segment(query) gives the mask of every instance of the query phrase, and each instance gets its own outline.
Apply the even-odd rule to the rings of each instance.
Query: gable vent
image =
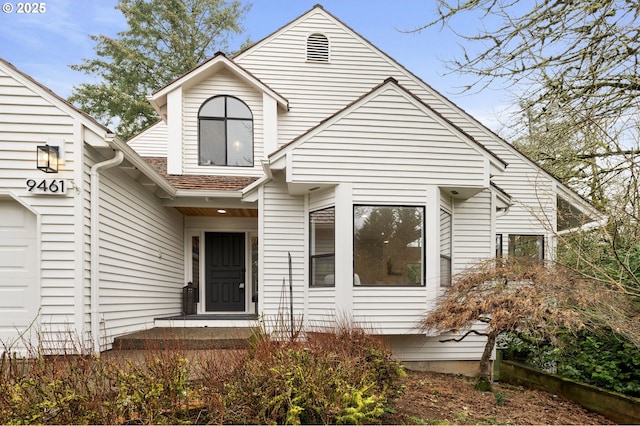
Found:
[[[329,41],[327,37],[322,34],[317,33],[309,36],[307,40],[307,61],[322,62],[329,62]]]

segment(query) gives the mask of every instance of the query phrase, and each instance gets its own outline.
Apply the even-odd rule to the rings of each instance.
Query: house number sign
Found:
[[[33,193],[40,194],[63,195],[67,194],[68,184],[67,180],[61,179],[26,179],[26,185],[28,192]]]

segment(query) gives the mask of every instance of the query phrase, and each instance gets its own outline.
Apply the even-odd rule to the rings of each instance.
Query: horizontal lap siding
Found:
[[[70,337],[59,334],[79,333],[75,325],[76,246],[74,209],[76,193],[72,188],[63,196],[32,195],[27,192],[26,179],[65,179],[72,181],[74,176],[76,148],[73,143],[78,136],[74,133],[75,119],[66,112],[30,89],[0,68],[0,171],[0,191],[13,193],[40,215],[40,262],[37,266],[40,276],[40,309],[41,338],[46,345],[57,347],[63,344],[62,338],[68,343]],[[45,144],[50,137],[63,141],[66,152],[64,165],[60,165],[58,174],[46,174],[36,169],[36,146]],[[34,320],[39,312],[33,312]]]
[[[307,323],[311,329],[315,328],[332,327],[335,325],[336,317],[336,311],[335,288],[331,287],[332,288],[310,288],[308,292],[308,306]]]
[[[183,169],[185,174],[207,174],[240,175],[244,176],[248,174],[260,175],[262,171],[260,161],[264,154],[263,125],[263,101],[262,94],[258,92],[227,71],[223,71],[216,74],[214,78],[205,81],[196,86],[189,89],[184,93],[183,110]],[[198,166],[198,113],[201,106],[207,99],[218,95],[228,95],[236,97],[246,103],[253,115],[254,137],[254,168],[246,167],[232,167]]]
[[[406,182],[362,182],[353,188],[353,202],[356,204],[372,203],[377,204],[400,205],[424,205],[425,201],[425,186],[414,180],[410,180]]]
[[[263,256],[265,268],[261,290],[263,294],[263,303],[261,308],[267,319],[272,319],[279,314],[289,315],[289,272],[288,253],[292,254],[294,310],[297,316],[303,315],[307,283],[307,277],[305,272],[306,254],[304,201],[303,197],[292,196],[287,193],[286,185],[279,181],[274,181],[264,186],[263,235],[263,241],[264,247]]]
[[[416,326],[420,317],[425,314],[427,295],[425,287],[391,287],[377,288],[373,286],[362,287],[354,286],[353,291],[353,317],[356,323],[375,333],[386,334],[393,334],[418,333]]]
[[[391,75],[389,66],[386,70],[376,69],[379,59],[376,53],[363,43],[353,39],[352,36],[317,12],[299,22],[297,26],[282,33],[267,44],[240,56],[237,61],[279,93],[289,100],[290,111],[281,115],[279,125],[279,139],[281,144],[286,143],[367,92]],[[330,63],[309,63],[305,61],[307,36],[316,32],[324,33],[328,38],[330,45]],[[277,64],[273,64],[273,58],[278,58]]]
[[[396,89],[391,88],[383,94],[376,97],[303,143],[293,150],[293,170],[290,175],[293,182],[300,181],[339,182],[344,181],[359,182],[398,183],[398,179],[422,184],[476,186],[483,183],[485,166],[482,156],[458,136],[405,99]],[[452,175],[452,169],[460,171]],[[397,110],[391,111],[392,105]]]
[[[127,143],[130,147],[140,155],[144,157],[167,157],[167,126],[165,122],[158,122],[131,139]]]
[[[329,207],[335,206],[335,188],[331,188],[323,191],[311,192],[309,195],[309,210],[312,211],[322,209]]]
[[[491,233],[491,193],[486,190],[467,200],[454,200],[454,218],[453,239],[454,243],[453,250],[453,274],[461,273],[475,262],[493,257],[491,246],[493,237]]]
[[[398,335],[390,337],[393,355],[399,361],[439,361],[462,360],[479,360],[486,344],[486,337],[473,334],[469,335],[459,342],[450,341],[448,342],[440,342],[452,338],[460,338],[464,333],[453,334],[448,333],[438,336],[412,335]],[[480,325],[472,327],[480,332],[483,328]]]
[[[555,228],[555,213],[548,219],[544,216],[551,212],[555,212],[555,197],[550,180],[524,162],[514,157],[510,164],[511,172],[497,177],[492,180],[511,196],[513,205],[509,210],[508,214],[497,218],[497,233],[535,233],[542,234],[546,233],[550,222]]]
[[[118,168],[102,171],[100,178],[100,310],[104,320],[103,327],[108,346],[115,336],[151,326],[154,318],[181,313],[181,290],[184,285],[183,232],[182,215],[170,208],[163,207],[160,201]],[[91,212],[87,208],[85,221]]]

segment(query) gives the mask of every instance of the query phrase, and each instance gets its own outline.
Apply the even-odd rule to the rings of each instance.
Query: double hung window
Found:
[[[335,286],[335,208],[331,207],[310,213],[310,286]]]

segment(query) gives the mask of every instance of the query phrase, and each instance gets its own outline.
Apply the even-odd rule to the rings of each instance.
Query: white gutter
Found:
[[[90,321],[93,350],[94,354],[98,355],[100,351],[99,326],[99,260],[100,256],[99,247],[99,242],[100,238],[99,229],[100,200],[99,181],[100,171],[117,166],[123,162],[124,154],[121,150],[116,150],[114,158],[92,165],[90,175],[91,177],[90,216],[91,233],[90,238],[90,263],[91,267],[90,282]]]

